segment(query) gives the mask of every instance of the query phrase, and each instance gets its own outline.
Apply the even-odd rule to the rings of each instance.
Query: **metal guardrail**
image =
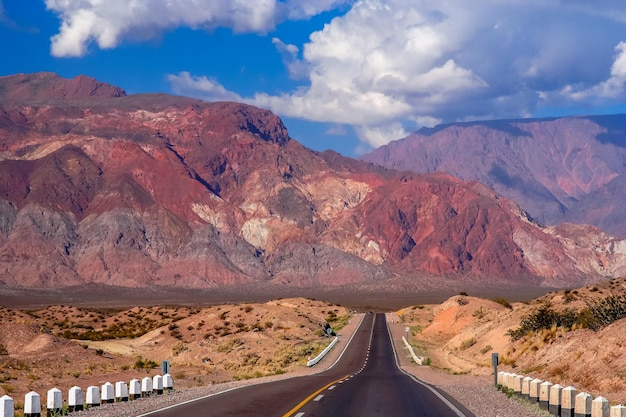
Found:
[[[410,352],[411,356],[415,362],[415,363],[419,365],[423,365],[423,361],[418,357],[417,356],[414,351],[413,348],[408,342],[404,336],[402,336],[402,340],[405,345]]]
[[[307,367],[309,367],[313,366],[319,362],[332,348],[338,341],[338,337],[335,337],[331,343],[319,354],[314,358],[310,360],[307,361]]]

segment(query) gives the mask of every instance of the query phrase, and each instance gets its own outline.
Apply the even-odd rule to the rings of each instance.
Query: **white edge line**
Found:
[[[266,383],[276,382],[278,381],[259,381],[258,383],[254,383],[231,388],[221,391],[197,398],[178,403],[142,414],[135,416],[138,417],[143,417],[147,416],[170,409],[187,404],[229,392],[246,387],[258,385]],[[337,364],[340,360],[353,339],[364,320],[365,315],[364,313],[359,324],[346,344],[337,360],[327,368],[310,375],[315,375],[329,370]],[[285,380],[302,377],[303,375],[282,379]],[[309,376],[308,374],[303,376]]]
[[[421,381],[413,375],[409,373],[400,367],[397,356],[394,342],[388,325],[386,324],[387,331],[392,345],[395,360],[397,368],[403,373],[408,376],[416,382],[430,390],[432,392],[454,412],[457,416],[462,417],[468,417],[462,412],[453,404],[439,392],[431,386]]]

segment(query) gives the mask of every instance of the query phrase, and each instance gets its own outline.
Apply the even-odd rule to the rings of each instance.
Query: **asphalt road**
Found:
[[[250,416],[305,417],[338,417],[411,416],[448,417],[473,416],[470,412],[435,390],[401,371],[398,367],[385,319],[383,314],[367,314],[340,359],[329,369],[316,375],[295,378],[243,387],[149,414],[152,417],[188,417],[225,416],[242,417]]]

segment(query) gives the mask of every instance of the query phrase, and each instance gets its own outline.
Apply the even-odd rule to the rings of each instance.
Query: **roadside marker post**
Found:
[[[492,364],[494,371],[494,385],[497,386],[498,384],[498,371],[497,369],[499,361],[499,357],[498,353],[494,353],[496,352],[492,353]]]

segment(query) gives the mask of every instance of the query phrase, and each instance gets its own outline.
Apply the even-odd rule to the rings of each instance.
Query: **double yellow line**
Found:
[[[322,392],[334,384],[338,383],[343,380],[347,379],[350,375],[349,374],[332,382],[331,382],[313,393],[302,401],[292,409],[282,416],[285,417],[290,417],[306,404]]]

